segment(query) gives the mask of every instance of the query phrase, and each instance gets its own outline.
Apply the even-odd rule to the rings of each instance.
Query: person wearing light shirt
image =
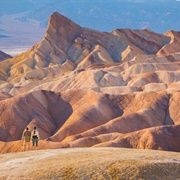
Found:
[[[39,134],[35,126],[32,132],[31,131],[32,144],[33,148],[35,146],[37,150],[38,148]]]

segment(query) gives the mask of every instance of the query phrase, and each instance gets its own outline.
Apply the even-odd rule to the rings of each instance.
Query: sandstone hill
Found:
[[[81,27],[74,22],[56,12],[51,15],[45,36],[40,42],[27,51],[13,58],[0,62],[0,153],[22,151],[22,143],[21,138],[24,130],[27,126],[31,128],[36,125],[40,133],[41,140],[40,149],[53,148],[84,147],[120,147],[174,151],[180,152],[180,69],[180,32],[176,32],[171,30],[163,34],[158,34],[149,30],[116,29],[111,32],[101,32]]]

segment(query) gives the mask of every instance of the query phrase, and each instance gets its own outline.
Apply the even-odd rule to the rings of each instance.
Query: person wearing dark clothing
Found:
[[[27,150],[26,149],[26,146],[28,151],[30,148],[31,132],[29,130],[28,126],[23,134],[23,141],[24,139],[23,146],[23,151]]]

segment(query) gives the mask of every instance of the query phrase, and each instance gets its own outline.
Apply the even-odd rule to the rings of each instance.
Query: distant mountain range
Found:
[[[134,1],[130,0],[127,1],[123,0],[115,0],[111,1],[105,0],[100,0],[96,1],[92,0],[88,0],[84,1],[80,0],[75,1],[73,0],[64,1],[54,0],[39,1],[24,0],[14,1],[7,1],[3,0],[0,9],[0,23],[1,27],[0,32],[0,36],[1,40],[0,45],[1,50],[24,47],[30,47],[39,41],[40,41],[44,34],[47,26],[47,19],[52,13],[56,11],[64,15],[83,27],[85,27],[101,31],[111,31],[118,28],[143,29],[150,29],[157,33],[164,33],[170,29],[178,31],[180,28],[180,20],[178,20],[180,9],[180,2],[173,0],[164,1],[160,0],[153,1],[147,0],[138,0]]]
[[[13,57],[5,53],[0,50],[0,62],[4,60],[5,59]]]

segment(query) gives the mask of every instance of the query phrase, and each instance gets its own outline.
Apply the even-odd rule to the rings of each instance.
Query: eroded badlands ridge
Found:
[[[3,60],[0,64],[0,139],[1,153],[6,152],[21,151],[21,141],[19,141],[26,126],[31,128],[35,125],[38,127],[42,141],[40,148],[77,147],[109,146],[152,149],[158,149],[172,151],[180,151],[180,111],[180,45],[180,32],[170,31],[163,35],[155,33],[149,30],[141,30],[119,29],[113,31],[109,33],[96,31],[82,27],[56,12],[51,15],[45,36],[42,41],[35,45],[27,51],[11,59]]]

